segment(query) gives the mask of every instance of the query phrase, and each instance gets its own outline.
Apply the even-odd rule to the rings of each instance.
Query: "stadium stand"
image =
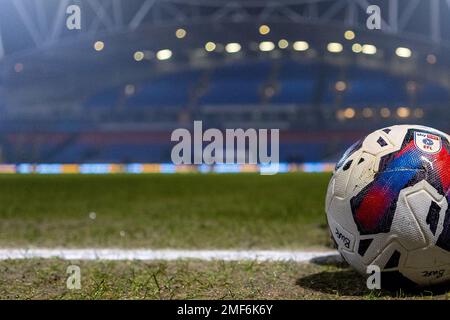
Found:
[[[307,3],[301,0],[273,9],[273,20],[262,21],[265,5],[255,6],[246,12],[250,20],[238,19],[227,11],[218,28],[205,28],[204,24],[187,20],[184,29],[187,35],[181,39],[174,36],[180,20],[168,20],[164,23],[147,14],[135,29],[106,29],[102,27],[87,36],[81,31],[79,38],[63,29],[64,45],[57,41],[37,50],[32,42],[17,43],[13,37],[4,38],[7,56],[0,79],[0,145],[3,163],[24,162],[59,163],[82,162],[169,162],[171,149],[170,134],[174,128],[191,127],[194,120],[202,120],[205,127],[226,128],[280,128],[285,134],[281,135],[280,160],[290,162],[333,160],[355,138],[371,130],[396,123],[420,123],[446,130],[449,122],[448,114],[450,62],[445,48],[436,43],[432,46],[414,40],[401,30],[394,34],[382,30],[375,40],[359,19],[351,26],[337,11],[334,20],[299,22],[283,16],[287,9],[302,12]],[[200,17],[210,18],[211,7],[199,3],[186,5],[195,7]],[[409,49],[402,50],[407,54],[398,55],[396,49],[407,35]],[[270,24],[270,34],[260,34],[256,26],[263,23]],[[371,44],[373,53],[355,50],[354,45]],[[189,17],[189,10],[175,2],[172,6]],[[293,45],[298,39],[309,45],[300,50]],[[137,1],[129,5],[130,14],[140,8]],[[356,39],[344,38],[345,31],[352,31]],[[234,52],[226,47],[231,41],[236,43]],[[338,44],[338,50],[329,50],[330,43]],[[24,35],[28,32],[25,27],[17,31]],[[323,27],[332,21],[333,28]],[[281,15],[289,22],[280,22]],[[96,15],[86,17],[95,20]]]

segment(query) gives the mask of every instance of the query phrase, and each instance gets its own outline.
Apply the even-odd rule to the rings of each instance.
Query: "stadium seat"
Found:
[[[147,82],[137,88],[137,92],[127,99],[127,106],[134,107],[148,107],[171,106],[181,107],[187,105],[189,101],[191,90],[193,90],[199,79],[200,73],[199,71],[187,71],[185,72],[163,75]]]
[[[218,68],[212,73],[206,93],[201,97],[199,101],[201,105],[250,104],[257,104],[261,102],[261,92],[262,86],[269,74],[271,66],[270,62],[265,61],[248,64],[235,64]]]
[[[85,103],[85,106],[89,108],[111,108],[115,107],[120,96],[121,92],[120,88],[118,87],[112,87],[114,88],[109,88],[102,91],[88,98]]]
[[[368,105],[392,105],[405,104],[408,102],[408,98],[406,88],[406,79],[380,72],[379,71],[367,70],[360,68],[351,68],[346,75],[346,80],[348,84],[346,92],[343,95],[343,104],[350,105],[357,107],[365,107]]]

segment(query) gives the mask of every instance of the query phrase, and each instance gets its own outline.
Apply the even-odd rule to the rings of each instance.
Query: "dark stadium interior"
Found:
[[[398,123],[419,123],[447,131],[449,120],[450,60],[448,6],[439,1],[437,7],[424,1],[370,1],[382,7],[383,25],[382,30],[367,30],[364,1],[309,1],[295,0],[272,2],[251,0],[247,1],[166,0],[162,1],[71,1],[81,7],[83,13],[82,30],[66,30],[63,19],[57,20],[65,1],[48,0],[38,5],[29,0],[23,0],[21,5],[3,2],[0,14],[1,45],[0,80],[0,159],[2,163],[170,163],[170,132],[177,127],[191,127],[194,120],[202,120],[205,127],[226,128],[280,128],[280,162],[335,162],[343,150],[358,138],[374,129]],[[259,30],[262,25],[270,27],[269,32]],[[409,49],[402,53],[398,48]]]

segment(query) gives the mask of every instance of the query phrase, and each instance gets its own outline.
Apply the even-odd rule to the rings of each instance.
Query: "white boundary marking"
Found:
[[[44,259],[57,258],[65,260],[172,260],[185,259],[214,260],[235,261],[244,260],[267,261],[284,261],[307,262],[315,258],[323,258],[331,255],[336,256],[337,251],[286,251],[264,250],[175,250],[171,249],[163,250],[137,249],[97,248],[72,249],[62,248],[4,248],[0,250],[0,260],[41,258]]]

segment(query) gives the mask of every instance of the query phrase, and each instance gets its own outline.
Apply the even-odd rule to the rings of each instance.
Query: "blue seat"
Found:
[[[218,68],[212,73],[206,93],[201,97],[199,101],[201,105],[248,104],[257,104],[261,102],[261,89],[269,74],[271,66],[270,62],[265,61],[246,64],[240,63]]]
[[[420,104],[428,104],[432,103],[441,104],[447,104],[450,98],[449,92],[447,88],[440,86],[437,84],[428,83],[419,89],[417,96],[417,102]]]
[[[313,100],[314,90],[314,82],[309,79],[282,79],[280,82],[280,87],[278,92],[271,100],[272,103],[284,103],[307,104],[311,104]]]
[[[317,86],[322,84],[323,88],[321,97],[323,103],[329,103],[333,101],[335,97],[333,91],[331,94],[327,89],[337,81],[337,70],[332,66],[321,67],[319,63],[306,63],[293,61],[289,61],[282,64],[279,74],[279,89],[276,94],[270,101],[274,103],[290,103],[308,106],[310,106],[314,103]],[[323,80],[319,78],[323,76]]]
[[[137,92],[127,99],[127,105],[131,107],[148,107],[171,106],[180,107],[186,105],[189,101],[189,96],[191,91],[199,80],[200,72],[196,71],[188,71],[186,72],[164,75],[145,83],[140,87],[138,87]]]
[[[89,108],[96,107],[111,108],[115,107],[117,103],[120,96],[121,92],[120,88],[116,87],[112,87],[114,88],[110,88],[103,90],[96,94],[88,98],[85,103],[85,106]]]
[[[343,104],[365,107],[368,105],[391,105],[406,104],[408,101],[408,97],[406,89],[406,79],[400,77],[392,76],[388,74],[377,71],[365,70],[358,68],[352,68],[347,74],[347,89],[343,96]]]

